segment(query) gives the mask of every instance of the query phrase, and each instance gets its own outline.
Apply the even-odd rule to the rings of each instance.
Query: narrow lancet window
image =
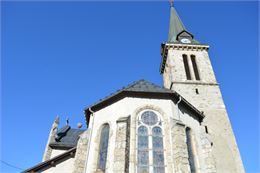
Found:
[[[138,121],[137,136],[138,136],[137,149],[137,173],[151,173],[149,172],[158,173],[164,173],[165,171],[164,157],[163,138],[162,127],[161,129],[162,123],[159,117],[152,111],[146,111],[139,117]]]
[[[105,172],[106,167],[107,153],[108,149],[109,133],[109,126],[110,125],[106,124],[102,127],[100,138],[99,155],[98,165],[98,169],[99,169]]]
[[[148,131],[147,127],[143,126],[140,126],[138,129],[138,172],[149,172],[149,156],[148,139]]]
[[[155,173],[163,173],[164,171],[164,153],[163,142],[162,129],[159,127],[154,127],[152,130],[152,135],[153,153],[153,160],[154,168],[153,168]]]
[[[186,54],[183,54],[183,61],[186,75],[187,80],[191,80],[191,77],[190,70],[188,62],[188,58]]]
[[[195,163],[194,154],[193,142],[190,128],[186,128],[186,139],[188,154],[188,159],[190,167],[191,173],[195,173],[196,171]]]
[[[195,76],[196,81],[197,80],[201,80],[200,79],[199,73],[196,61],[196,59],[195,55],[191,55],[191,59],[194,72]]]

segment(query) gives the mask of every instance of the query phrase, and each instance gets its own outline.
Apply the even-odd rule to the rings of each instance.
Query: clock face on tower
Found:
[[[190,40],[186,38],[182,38],[181,41],[183,43],[191,43],[191,41]]]

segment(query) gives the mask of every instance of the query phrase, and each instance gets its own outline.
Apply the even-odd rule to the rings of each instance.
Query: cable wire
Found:
[[[2,163],[10,167],[21,170],[25,170],[21,168],[6,162],[2,160],[1,159],[1,163]]]

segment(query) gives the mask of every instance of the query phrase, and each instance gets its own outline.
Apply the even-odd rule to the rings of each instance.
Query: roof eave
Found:
[[[178,93],[173,91],[168,93],[164,92],[150,92],[130,91],[125,91],[125,90],[109,98],[89,107],[84,110],[85,114],[85,117],[87,125],[89,125],[90,116],[92,111],[96,112],[106,106],[116,102],[117,101],[123,98],[128,97],[147,98],[151,98],[170,99],[175,98],[177,101],[180,96],[182,99],[181,104],[188,108],[195,113],[200,123],[203,121],[204,116],[202,112],[201,112],[197,109],[179,94]]]
[[[74,147],[76,147],[77,144],[60,144],[56,143],[58,144],[54,143],[52,143],[48,145],[53,149],[66,149],[66,150],[70,149]]]

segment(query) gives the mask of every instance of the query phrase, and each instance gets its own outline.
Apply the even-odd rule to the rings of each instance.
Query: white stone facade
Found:
[[[163,140],[165,148],[164,154],[166,167],[165,172],[167,173],[182,172],[190,172],[187,151],[185,132],[185,128],[188,127],[192,129],[194,141],[196,141],[196,160],[197,172],[214,172],[209,168],[211,163],[207,163],[211,153],[205,154],[209,149],[206,151],[205,146],[205,142],[202,144],[201,136],[207,139],[204,128],[200,124],[200,123],[191,116],[192,113],[183,109],[180,110],[180,119],[179,121],[178,108],[171,100],[159,99],[147,99],[127,97],[94,113],[94,116],[91,117],[89,130],[93,130],[92,139],[89,144],[90,148],[88,156],[86,156],[86,173],[92,173],[97,171],[97,165],[100,136],[100,129],[104,124],[108,123],[110,126],[108,153],[106,168],[107,173],[117,172],[119,173],[130,172],[132,173],[137,172],[137,153],[136,155],[137,143],[136,135],[137,130],[136,126],[137,118],[140,114],[141,111],[148,110],[154,111],[163,118],[163,130],[164,136]],[[129,155],[126,154],[127,136],[129,134]],[[129,124],[130,131],[126,131]],[[129,117],[131,121],[127,121]],[[129,167],[126,169],[125,165]]]

